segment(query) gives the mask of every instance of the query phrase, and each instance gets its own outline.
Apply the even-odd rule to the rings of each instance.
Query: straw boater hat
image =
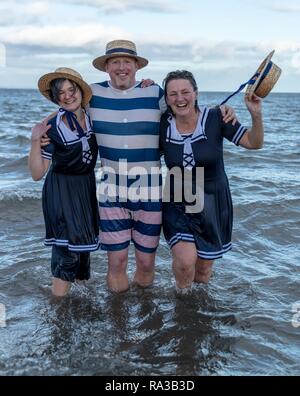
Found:
[[[137,55],[136,45],[132,42],[127,40],[115,40],[108,43],[106,47],[106,51],[105,55],[96,58],[93,62],[93,66],[97,69],[106,72],[106,64],[107,60],[113,57],[124,56],[131,57],[137,60],[139,69],[143,68],[148,64],[148,60]]]
[[[261,64],[257,70],[254,84],[249,84],[246,90],[246,93],[254,93],[261,98],[266,97],[271,91],[278,80],[281,74],[281,69],[271,61],[271,59],[275,51],[273,50],[265,59]]]
[[[85,107],[90,101],[92,96],[92,92],[90,86],[85,82],[80,74],[73,69],[64,67],[59,67],[54,72],[46,74],[41,77],[38,82],[38,87],[40,91],[45,97],[51,101],[50,92],[50,84],[53,80],[61,78],[65,78],[74,82],[80,87],[83,93],[82,106]]]

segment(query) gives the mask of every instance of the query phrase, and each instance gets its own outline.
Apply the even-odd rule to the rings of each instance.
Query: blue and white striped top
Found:
[[[149,175],[157,171],[160,167],[159,142],[159,128],[160,118],[162,114],[166,109],[163,89],[156,84],[142,89],[139,82],[134,86],[127,90],[120,90],[116,89],[107,81],[102,83],[92,84],[91,87],[93,95],[90,105],[89,112],[98,144],[102,167],[113,169],[116,174],[120,176],[125,172],[124,165],[126,163],[127,169],[131,174],[131,180],[134,174],[141,175],[141,166]],[[149,178],[148,186],[141,187],[154,187]],[[120,163],[124,164],[120,167]]]

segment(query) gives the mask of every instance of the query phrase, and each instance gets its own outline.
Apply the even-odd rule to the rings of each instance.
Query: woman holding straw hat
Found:
[[[233,125],[224,122],[219,108],[210,108],[198,106],[198,88],[192,73],[184,70],[177,70],[168,74],[164,81],[165,95],[168,110],[162,117],[160,127],[160,148],[164,156],[167,168],[172,172],[173,179],[169,181],[168,200],[164,195],[163,212],[163,229],[165,237],[172,251],[173,259],[173,269],[176,280],[176,285],[180,290],[189,289],[193,282],[200,283],[207,283],[210,278],[214,261],[220,258],[231,249],[232,215],[232,201],[227,177],[224,169],[223,152],[223,142],[224,138],[247,149],[258,149],[262,147],[264,136],[262,116],[261,99],[253,93],[245,95],[245,102],[252,119],[252,127],[248,129],[237,122]],[[182,194],[189,190],[193,190],[194,196],[199,191],[200,204],[197,210],[193,210],[194,202]],[[175,168],[182,170],[178,178],[174,177]],[[204,167],[204,174],[196,172]]]
[[[55,296],[64,296],[68,293],[71,282],[87,280],[90,276],[90,252],[99,248],[98,236],[99,232],[98,221],[98,210],[94,169],[97,160],[98,146],[85,107],[90,101],[92,94],[90,87],[82,78],[80,74],[71,69],[62,67],[41,77],[38,83],[39,90],[48,99],[60,107],[58,113],[33,127],[31,139],[31,149],[29,157],[29,166],[32,177],[35,181],[41,180],[48,170],[48,173],[44,183],[42,197],[43,209],[46,231],[45,245],[52,246],[51,268],[53,279],[52,291]],[[41,149],[40,141],[45,132],[52,142]]]

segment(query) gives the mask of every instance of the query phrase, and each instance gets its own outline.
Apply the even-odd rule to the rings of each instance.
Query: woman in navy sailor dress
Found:
[[[82,106],[87,104],[91,96],[90,87],[71,69],[62,68],[55,72],[47,74],[40,79],[39,86],[41,93],[61,107],[56,116],[35,126],[32,131],[32,145],[29,160],[30,169],[34,180],[40,180],[49,168],[43,187],[42,201],[46,232],[45,245],[52,246],[51,270],[54,278],[52,289],[53,294],[57,296],[63,296],[67,294],[71,282],[86,280],[90,277],[90,252],[99,248],[98,206],[96,196],[96,184],[94,170],[98,153],[98,146],[87,114]],[[40,147],[40,137],[46,133],[52,142],[42,149]]]
[[[160,149],[169,172],[174,174],[175,169],[181,169],[176,184],[174,177],[170,177],[169,188],[164,192],[163,215],[163,231],[166,239],[172,251],[173,261],[173,269],[178,289],[190,288],[193,282],[202,283],[207,283],[211,275],[213,262],[231,249],[231,240],[233,217],[232,203],[228,180],[224,169],[223,152],[223,138],[249,149],[257,149],[262,147],[263,141],[263,129],[261,107],[261,100],[255,95],[245,97],[245,103],[252,117],[252,129],[247,129],[237,122],[233,125],[224,122],[219,107],[213,108],[199,107],[197,102],[198,94],[197,84],[192,74],[187,71],[176,71],[168,74],[164,82],[165,94],[168,110],[161,118],[160,131]],[[198,193],[198,198],[191,203],[192,194]],[[204,167],[204,175],[199,170]],[[189,189],[190,195],[186,194]]]

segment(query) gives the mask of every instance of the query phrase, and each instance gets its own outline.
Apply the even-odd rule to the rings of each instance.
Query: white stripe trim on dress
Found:
[[[52,158],[52,154],[50,153],[45,152],[47,151],[43,151],[41,157],[42,155],[42,158],[49,160],[53,159]]]
[[[53,238],[49,239],[45,239],[44,242],[44,243],[46,246],[55,245],[64,247],[68,247],[69,250],[77,252],[89,250],[89,251],[98,249],[100,245],[100,241],[98,241],[94,244],[88,245],[74,245],[70,244],[68,240],[61,240]]]
[[[169,241],[170,242],[174,241],[173,240],[173,239],[182,237],[189,238],[195,239],[194,238],[194,236],[192,234],[182,233],[178,233],[172,237]]]
[[[232,140],[233,143],[237,145],[239,144],[239,142],[244,134],[247,130],[247,128],[242,126],[240,126],[240,127],[234,136]]]
[[[201,119],[201,123],[202,129],[205,135],[205,127],[207,119],[209,112],[209,108],[205,107],[198,107],[201,109],[199,110],[203,112],[203,114]]]
[[[192,234],[188,234],[178,233],[176,235],[171,238],[168,242],[168,243],[171,249],[177,242],[181,241],[186,242],[195,242],[194,237]]]
[[[225,253],[232,249],[232,244],[231,242],[228,244],[223,246],[223,249],[219,251],[215,252],[208,252],[197,250],[197,253],[199,257],[212,260],[212,259],[221,258],[223,255]]]

